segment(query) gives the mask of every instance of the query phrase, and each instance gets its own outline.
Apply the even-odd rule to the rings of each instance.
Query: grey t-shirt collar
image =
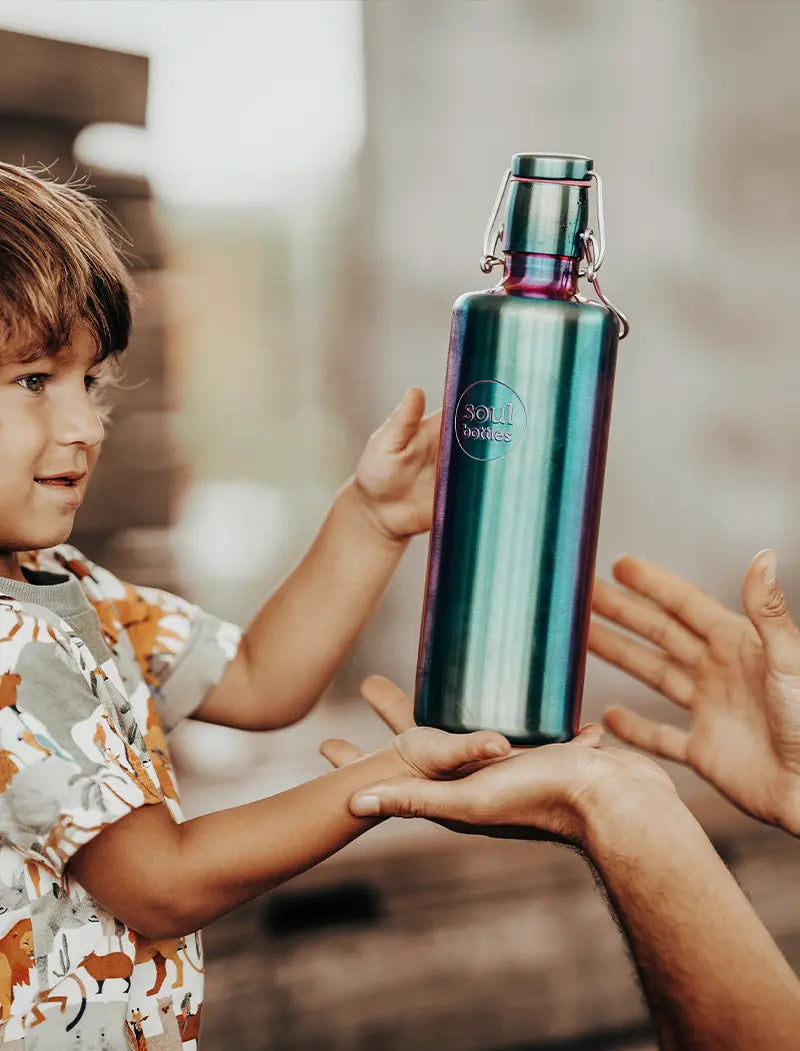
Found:
[[[22,565],[21,569],[26,581],[0,577],[0,595],[5,595],[22,602],[42,606],[49,609],[58,616],[67,619],[81,614],[92,608],[77,579],[68,576],[33,570]]]

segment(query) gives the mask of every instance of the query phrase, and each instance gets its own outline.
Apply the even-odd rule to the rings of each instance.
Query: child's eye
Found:
[[[39,394],[43,392],[45,388],[47,380],[50,378],[49,374],[38,373],[25,376],[15,381],[26,390],[35,394]]]
[[[100,381],[100,377],[95,375],[87,375],[84,381],[87,392],[98,385]]]

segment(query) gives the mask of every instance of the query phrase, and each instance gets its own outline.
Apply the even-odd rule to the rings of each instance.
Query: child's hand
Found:
[[[431,728],[415,726],[413,718],[413,706],[407,696],[389,679],[379,676],[370,676],[362,683],[361,693],[396,735],[391,745],[403,763],[406,773],[413,777],[438,780],[463,776],[479,766],[506,757],[511,752],[511,745],[503,735],[493,731],[480,731],[463,734],[451,734]],[[323,742],[319,750],[335,768],[344,767],[364,756],[363,750],[342,739],[331,739]]]
[[[747,617],[731,612],[694,585],[649,562],[631,556],[620,559],[612,570],[622,589],[601,580],[595,581],[593,611],[640,637],[637,641],[593,618],[588,642],[593,652],[652,687],[691,713],[690,730],[658,723],[624,707],[609,708],[603,719],[607,728],[632,745],[691,766],[741,808],[759,818],[800,835],[800,631],[791,618],[777,580],[775,554],[768,550],[754,557],[743,582],[743,600]]]
[[[391,415],[370,437],[358,463],[355,475],[355,491],[371,520],[382,533],[393,540],[401,540],[430,529],[432,521],[434,490],[441,418],[441,409],[424,417],[425,397],[421,389],[414,387],[408,390],[401,402]]]
[[[399,734],[392,740],[392,746],[406,768],[406,776],[414,779],[429,780],[442,780],[462,777],[484,764],[505,758],[511,751],[510,743],[500,734],[490,731],[482,731],[466,734],[452,734],[432,728],[414,726]]]
[[[669,777],[655,763],[636,753],[598,747],[603,728],[587,724],[571,742],[509,752],[506,759],[460,768],[456,779],[400,777],[359,790],[351,800],[351,810],[360,816],[426,817],[455,830],[497,835],[523,835],[531,838],[556,837],[583,845],[589,821],[601,819],[608,800],[654,800],[656,804],[675,795]],[[397,741],[413,733],[412,703],[399,687],[384,677],[371,676],[362,683],[361,694],[395,732],[405,731]],[[337,767],[356,761],[363,753],[347,741],[331,740],[322,744],[321,752]],[[464,735],[441,734],[451,740]]]

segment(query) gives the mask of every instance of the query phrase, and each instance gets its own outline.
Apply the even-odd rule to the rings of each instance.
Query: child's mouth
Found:
[[[53,478],[51,479],[35,479],[36,482],[41,485],[51,486],[74,487],[77,483],[77,479],[63,478]]]

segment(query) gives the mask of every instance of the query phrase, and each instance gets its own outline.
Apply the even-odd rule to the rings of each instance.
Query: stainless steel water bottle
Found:
[[[626,319],[601,293],[596,276],[605,252],[601,182],[589,158],[571,155],[517,154],[507,172],[486,231],[482,270],[502,264],[505,274],[497,287],[460,296],[454,305],[444,398],[438,473],[417,673],[415,711],[417,723],[454,731],[495,728],[517,743],[538,744],[569,740],[577,730],[585,665],[586,645],[617,344],[628,328]],[[598,237],[589,228],[589,190],[597,186]],[[590,280],[600,301],[587,300],[577,292],[580,276]],[[494,231],[507,192],[505,223]],[[493,255],[502,239],[504,260]]]

